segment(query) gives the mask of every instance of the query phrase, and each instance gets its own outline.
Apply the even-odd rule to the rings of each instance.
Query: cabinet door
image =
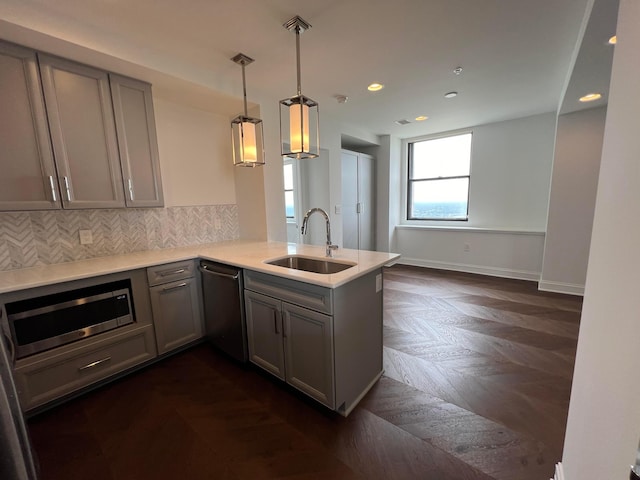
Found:
[[[332,409],[335,407],[334,390],[334,362],[332,317],[283,302],[285,356],[286,362],[286,381],[293,386]]]
[[[149,288],[158,349],[159,354],[165,353],[202,337],[203,333],[202,317],[199,304],[198,289],[195,278],[189,278]]]
[[[163,198],[154,114],[151,91],[151,84],[113,74],[109,74],[117,134],[118,145],[123,175],[126,205],[130,207],[163,207]]]
[[[39,54],[44,95],[62,197],[63,206],[67,208],[111,208],[124,206],[122,180],[108,77],[106,72],[48,55]]]
[[[373,158],[366,155],[359,154],[358,157],[358,220],[358,248],[362,250],[375,250],[375,214],[376,210],[375,199],[375,163]]]
[[[342,165],[342,211],[343,233],[343,242],[344,248],[358,249],[358,215],[357,211],[358,195],[357,189],[358,183],[358,170],[357,172],[358,159],[357,155],[351,152],[343,151],[341,155]]]
[[[282,301],[250,291],[245,290],[245,304],[249,357],[250,361],[281,379],[285,381],[285,370],[281,311]]]
[[[58,196],[56,176],[35,52],[15,45],[0,42],[0,210],[36,210],[60,208]]]

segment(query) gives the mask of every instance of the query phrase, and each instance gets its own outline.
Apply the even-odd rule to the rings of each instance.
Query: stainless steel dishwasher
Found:
[[[199,267],[202,276],[202,280],[205,326],[205,333],[208,339],[213,345],[238,361],[247,362],[248,357],[244,302],[243,297],[243,290],[242,269],[214,262],[202,260]]]

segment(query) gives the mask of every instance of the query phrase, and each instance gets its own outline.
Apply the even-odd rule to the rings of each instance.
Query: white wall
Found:
[[[556,119],[554,112],[503,122],[473,127],[471,179],[470,183],[469,220],[465,226],[486,228],[490,227],[544,231],[546,223],[549,186],[551,175]]]
[[[402,254],[401,263],[524,279],[538,279],[542,268],[542,259],[553,153],[556,118],[554,112],[509,121],[473,127],[472,158],[468,222],[404,222],[410,226],[397,226],[393,249]],[[399,218],[406,219],[405,203],[396,201],[395,205],[401,209],[397,214]],[[403,168],[406,176],[406,158],[402,158]]]
[[[556,137],[556,142],[542,272],[539,289],[565,293],[580,294],[584,292],[594,211],[604,132],[606,113],[606,106],[559,116]]]
[[[237,203],[234,183],[234,169],[231,158],[231,146],[229,130],[229,122],[226,116],[200,110],[168,101],[154,95],[154,106],[165,201],[165,206],[181,206],[231,204]]]
[[[399,226],[397,230],[397,239],[396,248],[402,255],[398,263],[435,268],[460,271],[518,279],[538,280],[541,267],[544,242],[544,234],[540,232],[525,232],[476,229],[448,229],[426,230],[419,227]]]
[[[380,136],[380,147],[372,154],[376,159],[376,177],[377,187],[376,192],[377,200],[376,207],[377,211],[376,232],[376,246],[379,251],[396,252],[395,235],[395,226],[400,223],[401,197],[398,193],[401,189],[401,174],[402,170],[401,155],[401,139],[388,135]]]
[[[640,95],[637,88],[640,77],[640,64],[636,55],[640,48],[640,2],[636,0],[621,0],[617,32],[619,40],[615,50],[607,115],[583,308],[563,458],[566,480],[595,479],[629,479],[629,467],[634,461],[640,433],[640,383],[637,378],[640,371],[640,296],[638,290],[640,283],[640,141],[638,118],[640,110]]]

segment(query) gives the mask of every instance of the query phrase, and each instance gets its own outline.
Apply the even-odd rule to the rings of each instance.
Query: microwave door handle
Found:
[[[5,326],[3,323],[2,328],[2,333],[6,340],[6,343],[9,349],[11,365],[15,365],[16,355],[16,351],[15,344],[11,336],[7,331]]]

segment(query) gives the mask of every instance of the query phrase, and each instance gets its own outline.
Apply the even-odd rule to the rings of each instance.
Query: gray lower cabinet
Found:
[[[146,273],[144,269],[134,270],[9,293],[0,295],[0,325],[7,338],[12,337],[5,306],[10,303],[24,301],[37,305],[41,298],[54,294],[63,294],[79,289],[91,289],[114,282],[130,281],[135,320],[123,326],[15,360],[13,364],[14,378],[23,411],[30,411],[99,383],[156,358],[157,352]]]
[[[62,205],[66,208],[109,208],[125,206],[115,126],[108,75],[104,71],[56,57],[38,53],[45,100],[62,199]]]
[[[0,172],[0,210],[38,210],[59,208],[57,177],[49,136],[49,132],[35,51],[8,43],[0,42]]]
[[[250,361],[276,376],[330,408],[334,409],[333,347],[332,317],[312,310],[300,307],[266,295],[251,291],[245,290],[248,345]]]
[[[117,334],[106,334],[97,337],[97,341],[74,344],[69,348],[64,348],[54,353],[49,352],[17,361],[14,376],[23,409],[27,411],[135,366],[156,357],[153,326],[147,325],[139,328],[116,330]]]
[[[380,377],[383,371],[382,321],[382,269],[376,269],[335,288],[330,288],[269,274],[244,269],[244,280],[248,346],[250,361],[344,416],[348,415]]]
[[[194,275],[194,260],[184,261],[148,268],[147,272],[150,289],[149,289],[155,329],[158,353],[163,354],[195,341],[203,337],[203,321],[200,297],[200,288],[197,276]]]

